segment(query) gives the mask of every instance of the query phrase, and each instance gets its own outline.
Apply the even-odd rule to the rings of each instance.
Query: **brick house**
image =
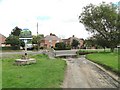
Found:
[[[62,42],[62,39],[58,38],[55,34],[50,33],[50,35],[48,35],[41,40],[40,46],[43,47],[50,48],[51,47],[55,47],[55,44],[59,42]]]
[[[6,38],[4,35],[0,34],[0,47],[2,47],[4,45]]]
[[[78,48],[83,48],[84,44],[84,39],[81,39],[80,37],[80,39],[76,37],[73,35],[73,36],[67,39],[63,39],[63,42],[67,45],[71,45],[74,38],[75,39],[78,41],[79,41],[80,45],[78,45]]]

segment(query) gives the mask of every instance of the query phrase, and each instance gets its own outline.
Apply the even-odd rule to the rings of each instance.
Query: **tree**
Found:
[[[32,39],[33,37],[32,42],[32,44],[38,44],[39,42],[39,45],[41,41],[44,37],[44,35],[43,34],[39,34],[38,36],[33,35]]]
[[[24,47],[25,45],[23,41],[19,40],[19,36],[21,31],[23,30],[21,29],[16,26],[11,32],[11,35],[10,33],[9,37],[6,38],[6,42],[4,43],[9,44],[12,46],[12,49],[19,49],[20,46]]]
[[[107,41],[100,35],[94,35],[95,43],[96,45],[101,46],[104,50],[105,52],[105,48],[108,47],[109,47],[109,43],[107,43]]]
[[[96,35],[97,34],[98,36],[99,34],[101,38],[102,35],[102,39],[106,41],[107,45],[109,45],[109,48],[110,46],[112,52],[113,52],[115,47],[120,43],[119,38],[120,40],[120,20],[117,18],[120,18],[120,16],[117,11],[117,7],[112,5],[113,4],[107,4],[103,2],[104,3],[102,3],[98,6],[91,4],[83,8],[83,11],[79,17],[80,24],[81,23],[83,23],[87,31],[88,31]]]
[[[91,38],[85,40],[85,46],[86,48],[90,48],[94,46],[96,46],[95,39],[94,41],[93,37],[89,37]]]
[[[21,34],[19,33],[23,30],[20,28],[19,28],[17,26],[12,30],[11,35],[18,36]]]
[[[10,35],[10,36],[6,38],[6,42],[4,43],[9,44],[12,46],[12,49],[19,49],[20,43],[19,37],[18,36]]]
[[[34,47],[37,49],[41,48],[40,47],[41,40],[45,37],[44,36],[43,34],[39,34],[38,36],[33,35],[32,40],[32,44],[36,44],[38,45]]]
[[[55,49],[60,50],[65,50],[66,48],[66,44],[64,42],[60,42],[55,44]]]
[[[71,46],[77,48],[79,44],[80,44],[78,40],[74,39],[73,40]]]

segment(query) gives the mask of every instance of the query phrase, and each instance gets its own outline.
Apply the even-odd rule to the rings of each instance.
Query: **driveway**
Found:
[[[82,58],[68,58],[66,59],[67,63],[67,68],[65,78],[63,83],[62,88],[114,88],[118,87],[118,82],[117,82],[112,78],[105,72],[100,69],[95,65],[89,61],[84,58],[84,56],[80,57]]]

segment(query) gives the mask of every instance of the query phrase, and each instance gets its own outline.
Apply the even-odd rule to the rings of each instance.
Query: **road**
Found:
[[[118,82],[117,82],[112,78],[105,72],[100,69],[95,65],[89,61],[87,60],[82,56],[81,58],[70,58],[66,59],[67,64],[67,68],[65,78],[62,86],[60,87],[65,88],[114,88],[118,87]]]
[[[18,54],[22,55],[26,52],[24,51],[18,51],[12,52],[14,51],[10,52],[0,52],[0,57],[4,57],[13,55]],[[44,50],[39,50],[41,51],[27,51],[28,54],[40,54],[44,52]]]
[[[54,51],[55,55],[55,57],[66,56],[73,56],[78,55],[75,53],[79,50],[75,49],[72,49],[74,50],[58,50]]]

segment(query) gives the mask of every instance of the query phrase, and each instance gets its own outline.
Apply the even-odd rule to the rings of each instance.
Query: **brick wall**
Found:
[[[6,42],[5,41],[6,37],[0,34],[0,47],[3,45],[1,44]]]

